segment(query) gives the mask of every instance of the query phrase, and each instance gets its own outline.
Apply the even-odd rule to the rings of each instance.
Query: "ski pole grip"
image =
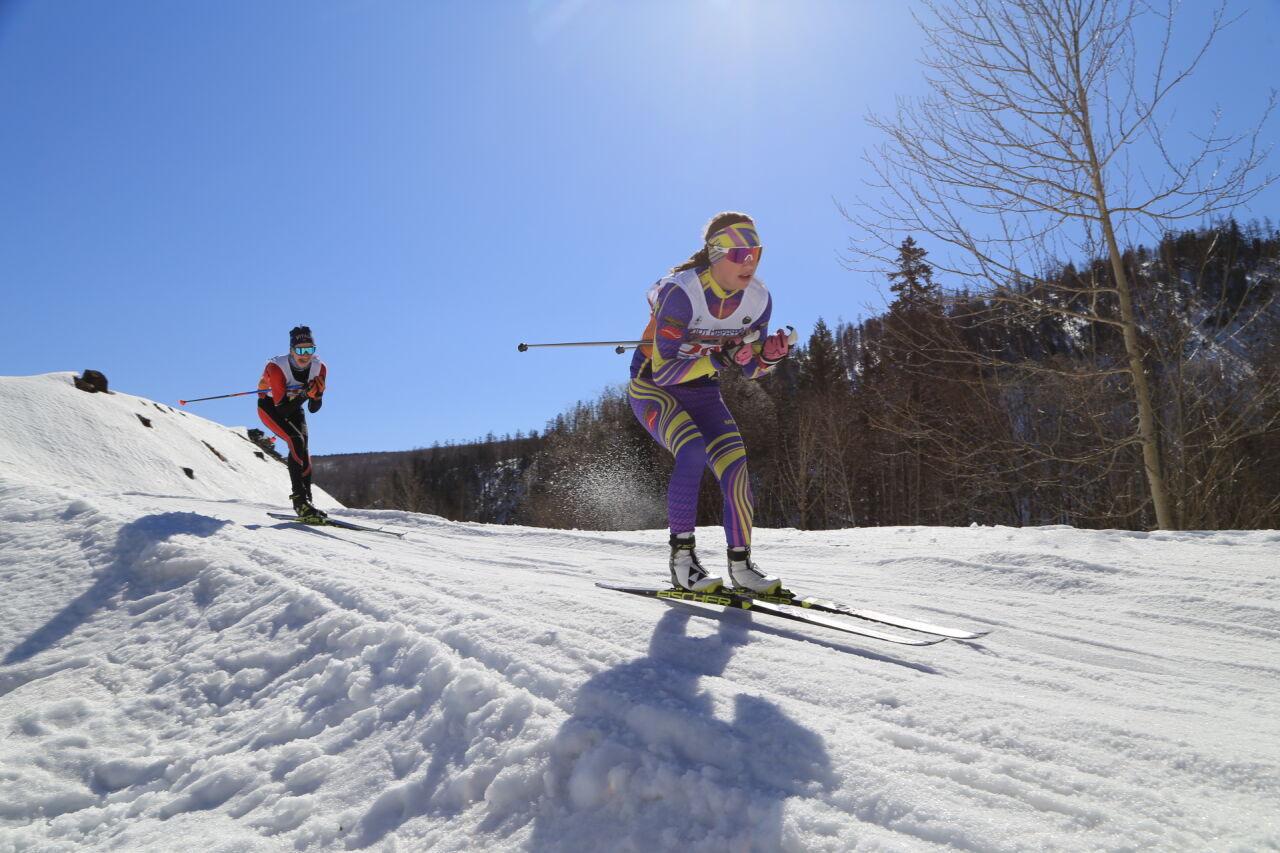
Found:
[[[789,346],[795,346],[798,341],[798,334],[793,326],[788,325],[786,328],[789,330],[788,342]]]

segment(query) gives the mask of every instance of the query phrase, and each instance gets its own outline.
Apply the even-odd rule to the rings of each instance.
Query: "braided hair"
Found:
[[[686,261],[670,270],[672,274],[686,270],[701,267],[709,267],[711,264],[706,242],[715,232],[732,225],[742,223],[755,224],[752,218],[745,213],[730,211],[717,214],[707,224],[704,231],[703,245]]]

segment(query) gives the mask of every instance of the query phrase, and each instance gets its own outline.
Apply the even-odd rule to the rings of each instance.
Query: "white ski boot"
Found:
[[[693,533],[674,534],[670,537],[671,553],[669,564],[673,586],[696,592],[706,593],[714,592],[722,587],[724,583],[722,578],[709,575],[700,563],[694,549],[695,545]]]
[[[734,588],[749,590],[758,594],[769,595],[777,594],[781,589],[781,578],[766,575],[750,560],[750,547],[730,547],[728,551],[729,569],[729,577]]]

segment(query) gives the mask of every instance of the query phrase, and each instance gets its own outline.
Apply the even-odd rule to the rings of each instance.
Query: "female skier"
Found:
[[[263,423],[286,442],[289,448],[287,463],[292,485],[291,499],[295,513],[302,519],[324,518],[327,514],[313,506],[311,491],[312,470],[308,444],[308,430],[302,406],[306,403],[308,411],[315,413],[321,408],[327,373],[327,366],[315,356],[316,348],[311,331],[308,326],[297,326],[290,331],[290,352],[267,361],[258,389],[269,393],[259,394],[258,413]]]
[[[648,290],[651,318],[632,361],[628,391],[632,409],[647,431],[674,456],[675,462],[667,493],[671,552],[669,564],[673,585],[698,592],[713,592],[725,583],[705,570],[696,555],[694,535],[698,494],[704,465],[712,470],[723,493],[723,522],[728,548],[728,573],[732,585],[767,595],[779,591],[781,579],[765,575],[751,559],[753,499],[748,479],[745,448],[738,429],[721,396],[718,373],[736,366],[750,380],[766,375],[789,353],[789,337],[783,330],[759,340],[768,330],[772,300],[762,281],[754,275],[763,250],[752,219],[743,213],[725,212],[711,219],[703,234],[704,246]]]

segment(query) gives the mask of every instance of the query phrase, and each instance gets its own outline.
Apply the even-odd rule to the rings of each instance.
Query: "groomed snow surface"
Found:
[[[1276,850],[1280,844],[1280,603],[1280,535],[1273,531],[1150,533],[1043,528],[889,528],[819,532],[758,530],[756,556],[795,588],[878,610],[992,632],[978,641],[904,647],[741,612],[711,612],[598,590],[594,581],[663,583],[666,532],[574,532],[447,522],[435,516],[337,509],[342,518],[404,532],[404,539],[275,521],[265,514],[286,504],[287,473],[234,430],[129,394],[90,394],[74,389],[71,374],[0,378],[0,851],[534,850],[549,851]],[[708,563],[720,559],[719,531],[698,531]],[[323,449],[323,412],[312,419],[313,439]]]

